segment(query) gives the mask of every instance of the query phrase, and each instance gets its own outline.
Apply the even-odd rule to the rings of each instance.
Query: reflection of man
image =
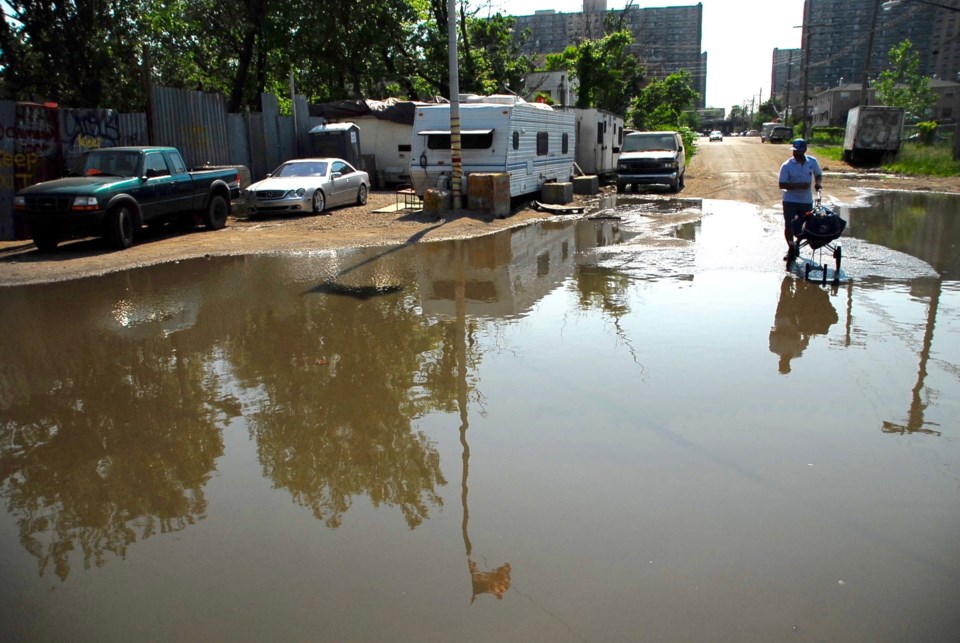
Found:
[[[790,361],[802,355],[812,336],[827,333],[831,325],[839,319],[826,291],[814,284],[786,275],[781,284],[780,295],[775,315],[774,325],[769,334],[769,345],[770,351],[780,356],[778,371],[782,374],[787,374],[791,370]]]
[[[782,191],[782,201],[784,220],[784,235],[788,246],[787,255],[783,258],[789,262],[794,245],[792,225],[794,218],[813,209],[812,184],[818,192],[822,187],[822,171],[816,159],[806,155],[807,145],[805,139],[795,139],[792,148],[792,157],[782,164],[779,173],[779,186]]]

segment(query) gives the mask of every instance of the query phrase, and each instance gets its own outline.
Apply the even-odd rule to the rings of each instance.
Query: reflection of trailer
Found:
[[[612,113],[597,109],[586,109],[574,108],[569,110],[574,114],[576,122],[576,140],[575,161],[580,169],[586,174],[600,175],[615,172],[617,158],[624,134],[624,119]]]
[[[545,182],[571,180],[575,150],[574,117],[572,113],[557,111],[545,104],[528,103],[513,95],[495,95],[486,97],[463,96],[459,106],[462,154],[461,161],[463,175],[462,192],[466,194],[470,173],[509,173],[511,197],[539,191]],[[421,197],[428,188],[449,187],[452,170],[451,160],[450,105],[430,105],[417,107],[414,123],[410,174],[413,187]]]

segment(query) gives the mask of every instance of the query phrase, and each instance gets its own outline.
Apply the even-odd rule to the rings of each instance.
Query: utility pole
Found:
[[[870,30],[868,36],[867,48],[865,54],[865,60],[860,98],[859,105],[864,106],[868,105],[869,101],[868,96],[868,79],[876,28],[881,2],[881,0],[874,0],[874,5],[872,14]]]
[[[803,75],[802,90],[803,94],[802,101],[802,121],[803,125],[802,130],[802,136],[805,140],[809,138],[808,92],[810,45],[809,19],[808,10],[809,2],[804,1],[804,6],[802,32],[802,45]]]
[[[461,190],[462,177],[461,136],[459,105],[459,92],[456,7],[457,0],[448,0],[448,39],[449,61],[450,111],[450,128],[451,162],[452,168],[451,177],[452,207],[454,211],[460,210],[462,205]]]

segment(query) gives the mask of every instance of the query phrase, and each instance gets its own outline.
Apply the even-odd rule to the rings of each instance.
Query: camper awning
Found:
[[[484,135],[492,133],[495,130],[492,128],[490,129],[461,130],[460,135]],[[451,135],[451,130],[425,130],[417,132],[418,135]]]

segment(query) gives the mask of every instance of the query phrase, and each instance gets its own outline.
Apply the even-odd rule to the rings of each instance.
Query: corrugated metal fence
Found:
[[[123,114],[111,109],[61,109],[55,105],[0,101],[0,239],[7,240],[24,237],[23,231],[15,229],[12,202],[15,191],[34,183],[63,176],[83,153],[92,149],[124,145],[161,145],[177,147],[189,166],[212,165],[243,165],[250,169],[249,181],[257,181],[285,160],[305,155],[309,149],[308,132],[320,119],[311,119],[305,97],[297,96],[294,105],[296,117],[279,115],[278,98],[266,94],[261,97],[262,111],[228,115],[224,96],[194,91],[154,87],[148,113]]]

